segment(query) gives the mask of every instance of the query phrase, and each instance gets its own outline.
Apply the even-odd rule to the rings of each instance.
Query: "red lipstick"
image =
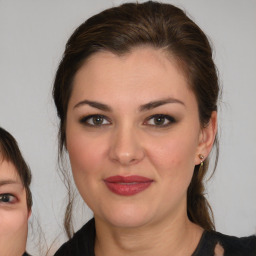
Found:
[[[129,196],[134,195],[148,188],[153,182],[154,181],[150,179],[145,177],[132,175],[134,176],[125,176],[127,177],[121,176],[112,176],[105,179],[104,180],[104,181],[107,186],[109,190],[116,194],[124,196]]]

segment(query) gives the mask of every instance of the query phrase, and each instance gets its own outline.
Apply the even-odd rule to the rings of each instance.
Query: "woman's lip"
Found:
[[[123,176],[117,175],[119,176],[112,176],[105,179],[104,180],[105,182],[116,183],[131,183],[138,182],[136,183],[147,182],[151,182],[154,180],[141,176],[134,175],[130,176]]]
[[[105,183],[109,190],[114,193],[120,195],[125,196],[129,196],[134,195],[143,191],[149,187],[153,182],[153,180],[142,176],[138,176],[132,175],[134,176],[125,176],[127,177],[121,176],[112,176],[105,179],[104,180]]]

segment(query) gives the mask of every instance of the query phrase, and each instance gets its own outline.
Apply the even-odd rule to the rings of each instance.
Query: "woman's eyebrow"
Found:
[[[166,104],[173,103],[177,103],[181,104],[185,106],[184,102],[180,101],[180,100],[172,98],[166,98],[168,99],[163,99],[149,102],[140,106],[139,109],[140,111],[144,111],[152,109],[160,106]],[[99,102],[87,100],[84,100],[79,102],[73,107],[76,108],[77,108],[84,105],[88,105],[94,108],[96,108],[103,111],[112,112],[112,108],[109,106],[105,104]]]
[[[92,107],[96,108],[100,110],[110,112],[112,111],[111,107],[105,104],[94,101],[84,100],[82,101],[81,101],[74,106],[74,108],[76,108],[84,105],[88,105]]]
[[[171,103],[177,103],[182,105],[185,106],[184,102],[181,101],[177,99],[173,98],[168,98],[164,99],[153,101],[150,102],[140,106],[139,110],[142,111],[150,110],[160,106],[163,105]]]
[[[7,179],[5,180],[0,180],[0,186],[12,184],[19,184],[19,182],[15,180]]]

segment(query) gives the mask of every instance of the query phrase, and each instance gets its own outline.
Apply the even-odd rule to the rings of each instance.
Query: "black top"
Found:
[[[214,256],[214,251],[217,244],[219,244],[224,250],[224,256],[256,256],[256,236],[254,236],[239,238],[231,236],[224,235],[220,233],[212,231],[204,231],[204,232],[197,247],[192,256]],[[62,245],[58,251],[56,252],[54,256],[94,256],[94,245],[96,232],[95,231],[95,224],[94,219],[92,219],[84,225],[79,231],[75,233],[74,237],[70,240]]]

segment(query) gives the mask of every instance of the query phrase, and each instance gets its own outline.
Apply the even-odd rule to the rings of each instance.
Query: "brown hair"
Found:
[[[211,116],[212,112],[217,110],[217,103],[219,91],[219,86],[216,68],[212,58],[212,49],[206,36],[198,26],[180,9],[170,4],[161,3],[149,1],[144,3],[127,3],[120,6],[108,9],[90,18],[78,27],[67,42],[65,51],[56,74],[53,90],[53,95],[58,115],[60,119],[59,136],[59,152],[61,157],[66,139],[65,128],[67,109],[73,86],[72,82],[76,73],[83,64],[91,55],[101,51],[109,51],[119,56],[130,52],[134,47],[141,46],[151,46],[151,47],[164,50],[173,56],[177,60],[185,74],[189,84],[197,99],[200,119],[202,127],[207,126]],[[208,161],[207,158],[203,167],[195,166],[193,177],[187,193],[187,213],[190,220],[207,230],[214,230],[213,218],[211,209],[204,195],[204,189],[203,180],[208,168]],[[65,229],[69,237],[71,236],[70,222],[70,218],[72,210],[72,203],[70,200],[66,213]],[[215,168],[217,161],[216,156]]]
[[[2,128],[0,126],[0,147],[1,161],[4,160],[9,161],[14,164],[15,167],[23,185],[25,187],[26,193],[28,210],[30,210],[32,206],[32,197],[31,192],[29,187],[31,182],[31,174],[30,170],[23,157],[20,151],[17,143],[13,136],[8,132]]]

